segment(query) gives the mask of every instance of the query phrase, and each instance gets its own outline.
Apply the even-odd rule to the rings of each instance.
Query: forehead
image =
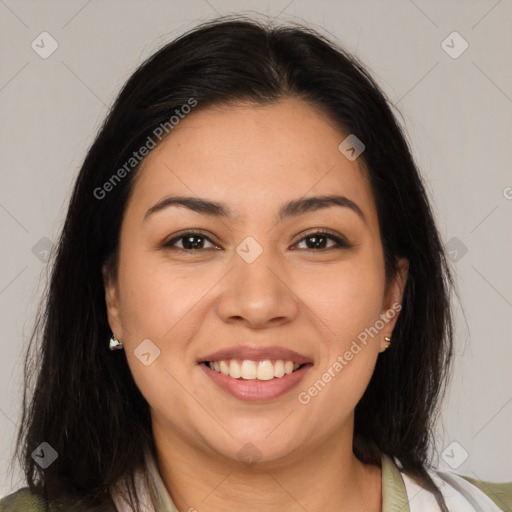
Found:
[[[198,109],[180,121],[173,129],[170,135],[149,154],[138,173],[132,199],[135,207],[146,210],[167,194],[195,196],[229,204],[231,212],[237,212],[237,219],[275,213],[284,202],[302,197],[325,194],[340,194],[357,203],[370,221],[376,216],[371,190],[361,158],[350,162],[337,147],[347,136],[327,115],[301,100],[287,99],[267,105],[235,104]]]

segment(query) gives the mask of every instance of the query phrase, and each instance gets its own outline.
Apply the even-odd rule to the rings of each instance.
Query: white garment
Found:
[[[500,508],[485,494],[479,489],[463,478],[454,473],[450,473],[439,471],[429,471],[430,476],[444,497],[447,507],[450,512],[502,512]],[[431,492],[421,487],[410,477],[400,471],[406,490],[410,508],[410,512],[440,512],[440,508]]]

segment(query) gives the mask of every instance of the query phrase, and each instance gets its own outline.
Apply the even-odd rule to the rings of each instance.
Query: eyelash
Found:
[[[330,249],[346,249],[354,247],[354,245],[350,244],[340,237],[329,231],[316,231],[308,234],[299,240],[296,245],[310,238],[317,237],[326,238],[335,242],[338,245],[334,247],[329,247],[322,249],[302,249],[304,250],[314,252],[324,252]],[[195,230],[193,231],[186,232],[164,243],[163,247],[167,249],[176,250],[181,252],[194,253],[202,252],[208,249],[188,249],[176,247],[174,245],[177,241],[196,236],[204,239],[215,245],[216,245],[206,234],[200,231]]]

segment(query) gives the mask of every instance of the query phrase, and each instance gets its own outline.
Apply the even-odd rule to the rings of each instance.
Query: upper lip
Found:
[[[222,349],[203,357],[198,360],[199,363],[234,359],[259,361],[272,359],[277,360],[291,361],[295,363],[302,364],[312,363],[312,360],[292,350],[282,347],[277,346],[259,347],[244,345]]]

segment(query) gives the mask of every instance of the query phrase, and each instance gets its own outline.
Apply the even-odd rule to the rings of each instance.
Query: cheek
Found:
[[[314,309],[325,323],[327,339],[340,350],[361,332],[373,325],[379,318],[382,306],[384,289],[384,269],[372,258],[366,258],[362,254],[360,258],[355,258],[333,271],[317,274],[313,277],[308,278],[307,285],[303,293],[309,302],[309,306]]]
[[[171,366],[163,351],[162,355],[149,366],[144,366],[134,357],[128,357],[128,362],[134,381],[150,407],[152,416],[165,423],[165,428],[181,433],[181,437],[198,436],[197,426],[211,424],[211,417],[201,405],[202,401],[191,398],[197,394],[190,382],[190,377],[182,364]]]
[[[168,264],[160,258],[154,258],[149,254],[142,251],[134,251],[125,255],[125,259],[120,262],[119,277],[123,323],[130,335],[134,337],[153,338],[161,340],[172,336],[172,332],[182,328],[181,320],[187,316],[193,307],[213,284],[209,282],[207,274],[202,273],[202,278],[200,282],[189,272],[183,272]]]
[[[378,342],[380,329],[382,323],[380,319],[384,288],[384,269],[378,259],[378,255],[368,254],[352,260],[344,267],[323,276],[315,275],[315,292],[307,295],[310,300],[309,307],[318,313],[325,326],[321,359],[318,367],[301,389],[302,395],[297,399],[311,414],[310,418],[322,418],[325,427],[334,429],[350,415],[363,394],[372,376],[379,350]]]

